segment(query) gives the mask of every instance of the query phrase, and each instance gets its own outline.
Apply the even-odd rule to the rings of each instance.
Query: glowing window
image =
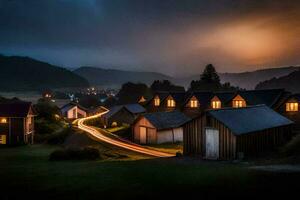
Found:
[[[298,103],[286,103],[286,111],[289,112],[293,112],[298,111],[299,108]]]
[[[212,107],[213,109],[217,109],[221,108],[221,101],[212,101]]]
[[[160,104],[160,99],[159,98],[155,98],[154,100],[154,104],[155,106],[159,106]]]
[[[6,135],[0,135],[0,144],[6,144]]]
[[[245,104],[243,100],[234,100],[233,103],[233,107],[237,108],[244,107]]]
[[[196,100],[190,100],[190,107],[193,108],[197,108],[198,106],[198,101]]]
[[[176,105],[174,100],[173,99],[169,99],[167,102],[167,106],[170,107],[175,107],[175,105]]]
[[[3,124],[7,123],[7,119],[5,118],[0,118],[0,123],[4,123]]]

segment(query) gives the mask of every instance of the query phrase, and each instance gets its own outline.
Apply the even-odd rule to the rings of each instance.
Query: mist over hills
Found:
[[[150,84],[155,80],[168,80],[173,81],[174,79],[173,77],[165,75],[160,73],[152,72],[148,72],[126,71],[124,70],[106,69],[94,67],[81,67],[75,70],[74,69],[74,73],[83,77],[88,80],[91,85],[104,86],[112,86],[119,87],[124,83],[131,81],[129,82],[138,82],[145,83],[149,85]]]
[[[256,89],[265,89],[280,88],[284,88],[289,91],[295,93],[300,93],[300,70],[297,70],[285,76],[284,76],[277,78],[273,78],[269,80],[264,81],[260,83],[256,86]]]
[[[181,85],[187,88],[192,80],[199,80],[201,72],[193,76],[188,77],[184,78],[178,78],[165,75],[161,73],[151,72],[141,72],[120,70],[110,69],[106,69],[95,67],[81,67],[73,71],[78,75],[82,76],[89,81],[91,85],[99,85],[114,86],[118,87],[122,84],[129,81],[132,82],[140,82],[150,84],[155,80],[162,80],[166,79],[169,80],[175,84]],[[294,71],[300,69],[300,67],[283,67],[279,68],[274,68],[258,70],[252,72],[234,73],[219,73],[222,82],[230,82],[232,85],[247,89],[254,89],[258,83],[275,77],[279,77],[287,75]]]
[[[289,67],[271,68],[253,71],[248,72],[234,73],[219,73],[220,78],[222,83],[226,82],[230,82],[231,84],[232,85],[237,86],[241,88],[248,89],[254,89],[257,84],[263,81],[268,80],[275,77],[279,77],[287,75],[299,69],[300,69],[300,67],[297,67],[291,66]],[[178,84],[188,86],[191,80],[195,80],[200,78],[200,73],[202,72],[199,72],[199,74],[182,79],[177,79]]]
[[[58,88],[73,88],[93,86],[120,88],[123,83],[130,82],[136,82],[145,83],[149,85],[155,80],[168,80],[178,85],[181,85],[188,89],[191,80],[199,80],[202,71],[192,76],[184,78],[173,77],[157,72],[145,72],[131,71],[112,69],[106,69],[95,67],[80,67],[72,71],[64,68],[53,65],[34,59],[28,57],[14,56],[6,56],[0,55],[0,77],[2,81],[0,87],[0,91],[28,91],[41,90],[45,88],[49,88],[53,89]],[[297,81],[300,80],[300,67],[292,67],[272,68],[240,73],[219,73],[222,82],[229,82],[234,86],[247,89],[254,89],[258,84],[257,88],[261,89],[270,88],[286,88],[292,91],[299,91],[297,86],[291,87],[290,83],[293,79],[293,83],[300,85]]]

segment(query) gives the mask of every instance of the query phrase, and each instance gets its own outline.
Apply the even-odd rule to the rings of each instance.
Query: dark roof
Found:
[[[298,93],[290,95],[288,99],[292,99],[291,98],[298,100],[296,101],[300,101],[300,93]]]
[[[211,98],[214,96],[212,92],[195,92],[191,93],[187,99],[186,98],[185,104],[189,102],[190,99],[194,96],[196,97],[200,104],[200,106],[201,106],[205,107],[209,105],[210,103]]]
[[[184,92],[173,92],[169,93],[175,101],[175,102],[179,104],[183,104],[185,102],[186,94],[188,93]]]
[[[123,106],[132,113],[135,114],[143,113],[146,112],[145,108],[139,104],[127,104]]]
[[[31,107],[32,103],[31,102],[13,101],[15,102],[10,102],[0,103],[0,117],[25,117],[29,114]]]
[[[214,93],[214,96],[217,96],[220,100],[222,103],[226,103],[232,99],[235,95],[235,92],[218,92]]]
[[[74,102],[70,102],[66,104],[60,108],[62,111],[63,112],[65,112],[70,109],[76,106],[80,109],[86,112],[87,112],[91,111],[89,109],[84,107],[77,103]]]
[[[178,111],[173,111],[171,112],[162,112],[148,113],[143,115],[149,122],[159,130],[174,128],[175,128],[179,127],[191,119],[182,113]]]
[[[216,119],[222,123],[232,131],[235,135],[239,135],[254,132],[272,128],[293,124],[293,122],[285,117],[279,114],[267,106],[263,105],[257,105],[259,106],[254,106],[242,108],[228,108],[216,110],[208,110],[208,114]]]
[[[118,106],[114,106],[109,109],[109,112],[108,112],[102,116],[108,118],[109,118],[118,112],[124,107],[120,105]]]
[[[264,104],[270,107],[274,106],[274,104],[278,101],[282,94],[284,94],[284,89],[269,89],[267,90],[254,90],[242,91],[238,91],[237,94],[238,94],[246,100],[248,104],[253,105]]]
[[[133,114],[137,114],[146,112],[145,108],[142,106],[138,104],[127,104],[123,105],[120,105],[114,106],[108,110],[110,111],[103,116],[107,118],[108,118],[112,116],[118,112],[122,109],[124,108],[128,111]]]

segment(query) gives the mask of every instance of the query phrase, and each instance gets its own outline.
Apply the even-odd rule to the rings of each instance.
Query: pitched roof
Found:
[[[141,113],[146,112],[145,108],[139,104],[127,104],[123,106],[132,113],[134,114],[138,114]]]
[[[84,107],[77,103],[73,102],[70,102],[66,104],[60,108],[62,112],[65,112],[76,106],[80,109],[86,112],[88,112],[91,110],[89,109]]]
[[[189,102],[190,99],[194,96],[196,97],[200,104],[200,106],[204,106],[205,107],[210,104],[210,101],[213,96],[214,96],[212,92],[192,92],[187,99],[186,98],[185,104]]]
[[[218,92],[214,93],[214,96],[217,96],[220,100],[221,102],[225,103],[229,101],[235,96],[235,92]]]
[[[267,106],[263,105],[254,106],[242,108],[228,108],[216,110],[208,110],[208,114],[216,119],[222,123],[232,131],[236,135],[240,135],[244,134],[263,130],[283,126],[293,124],[293,122],[285,117],[279,114]]]
[[[122,109],[124,108],[128,111],[133,114],[137,114],[146,112],[145,108],[142,106],[138,104],[127,104],[123,105],[120,105],[114,106],[108,110],[110,111],[104,115],[104,117],[109,118],[118,112]]]
[[[12,101],[14,102],[8,102],[0,103],[0,117],[26,117],[30,112],[32,108],[32,103],[30,102],[16,101]]]
[[[159,130],[174,128],[175,128],[179,127],[191,119],[182,113],[178,111],[173,111],[171,112],[162,112],[148,113],[143,115],[149,122]]]
[[[237,94],[238,94],[242,97],[251,105],[265,104],[266,105],[270,107],[274,106],[275,103],[279,100],[280,96],[284,93],[284,89],[269,89],[267,90],[254,90],[242,91],[238,91]]]

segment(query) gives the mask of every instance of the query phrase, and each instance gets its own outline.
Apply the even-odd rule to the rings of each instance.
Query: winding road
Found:
[[[108,111],[108,110],[101,113],[91,116],[84,118],[79,119],[75,122],[78,124],[78,128],[86,132],[96,138],[104,142],[129,150],[147,155],[153,156],[156,157],[172,157],[175,155],[171,154],[162,152],[154,150],[149,149],[139,145],[123,140],[116,138],[115,139],[110,137],[105,136],[105,130],[99,129],[99,130],[89,126],[85,125],[84,122],[91,119],[100,117],[100,116],[105,114],[110,111]]]

